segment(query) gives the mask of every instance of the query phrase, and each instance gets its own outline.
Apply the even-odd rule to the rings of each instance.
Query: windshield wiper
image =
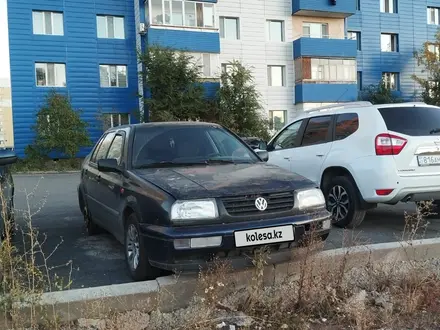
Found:
[[[218,159],[215,158],[205,159],[204,162],[206,164],[216,164],[214,163],[221,164],[233,164],[237,163],[232,160]]]
[[[142,168],[153,168],[160,167],[179,166],[186,166],[203,165],[207,163],[203,162],[181,162],[165,161],[161,161],[163,162],[159,162],[144,164],[135,167],[139,169]]]
[[[435,134],[440,133],[440,128],[434,128],[436,129],[432,129],[429,133],[431,135]]]

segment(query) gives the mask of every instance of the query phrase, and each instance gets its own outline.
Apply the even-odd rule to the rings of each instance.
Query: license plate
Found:
[[[235,237],[236,247],[252,246],[283,242],[292,241],[294,240],[294,230],[292,225],[285,225],[287,226],[269,227],[270,228],[256,229],[243,231],[239,231],[234,233]]]
[[[440,165],[440,155],[435,155],[431,156],[418,156],[418,162],[419,166],[425,166],[436,165]]]

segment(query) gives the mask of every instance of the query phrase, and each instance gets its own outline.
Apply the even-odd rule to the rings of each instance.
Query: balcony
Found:
[[[300,84],[295,84],[295,103],[324,103],[343,102],[347,102],[356,101],[358,96],[357,83],[335,83],[327,84],[323,83],[319,84],[309,83],[304,83]]]
[[[356,10],[356,2],[353,0],[292,0],[292,14],[302,16],[325,17],[341,18],[345,18],[355,14]]]
[[[349,39],[340,39],[318,38],[302,37],[293,41],[293,49],[294,59],[301,57],[332,57],[355,58],[357,55],[357,41]]]

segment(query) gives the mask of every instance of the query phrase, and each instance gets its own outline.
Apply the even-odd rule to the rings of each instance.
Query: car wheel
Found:
[[[326,234],[322,235],[321,234],[321,239],[322,241],[326,241],[329,236],[329,233]]]
[[[85,227],[87,235],[90,236],[91,236],[95,235],[99,233],[99,226],[97,226],[93,220],[92,216],[88,210],[87,206],[84,206],[83,210],[84,222]]]
[[[359,196],[355,185],[351,178],[344,176],[338,176],[332,178],[325,189],[325,193],[327,205],[327,209],[332,213],[334,226],[345,228],[354,228],[360,225],[365,217],[366,211],[361,209],[360,206]]]
[[[126,222],[125,231],[125,253],[127,266],[131,276],[134,281],[139,281],[156,279],[160,274],[160,270],[153,267],[149,264],[146,248],[139,232],[139,226],[136,214],[132,213],[129,216]]]

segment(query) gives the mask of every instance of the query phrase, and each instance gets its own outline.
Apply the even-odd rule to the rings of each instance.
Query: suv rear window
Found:
[[[398,107],[380,108],[378,109],[384,120],[388,130],[411,136],[426,136],[436,134],[440,134],[440,108],[427,107],[415,106],[409,107]]]

